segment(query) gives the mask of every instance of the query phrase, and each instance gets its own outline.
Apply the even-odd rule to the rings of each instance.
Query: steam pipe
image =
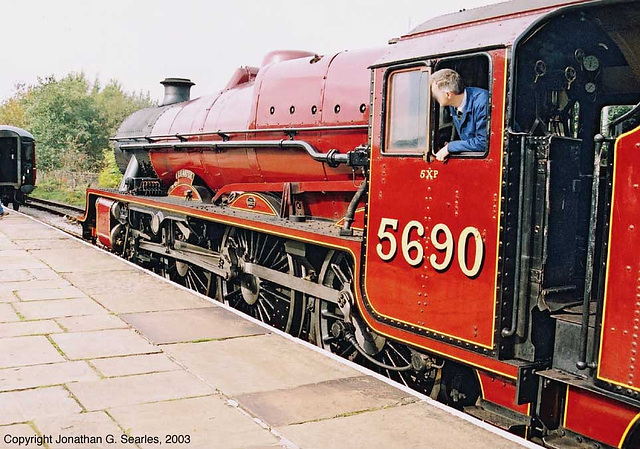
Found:
[[[146,135],[115,137],[108,139],[111,141],[136,140],[149,140],[165,138],[171,138],[194,137],[216,134],[221,135],[264,133],[270,133],[281,132],[287,134],[296,134],[302,132],[333,131],[367,130],[369,125],[340,125],[338,126],[322,126],[308,127],[286,128],[265,128],[237,130],[224,130],[200,132],[150,135]]]
[[[354,195],[348,207],[346,214],[344,218],[344,222],[343,226],[340,231],[340,235],[353,235],[353,230],[351,229],[351,225],[354,220],[355,213],[357,206],[365,192],[368,184],[366,178],[360,185],[358,189]]]
[[[170,147],[176,149],[203,148],[218,149],[264,148],[301,149],[305,150],[314,160],[326,163],[333,168],[341,164],[348,164],[350,159],[348,154],[341,154],[335,148],[326,153],[321,153],[309,143],[301,140],[290,140],[282,139],[280,140],[256,140],[234,141],[204,141],[182,142],[137,143],[128,144],[124,144],[119,147],[123,151],[132,150],[146,150]]]

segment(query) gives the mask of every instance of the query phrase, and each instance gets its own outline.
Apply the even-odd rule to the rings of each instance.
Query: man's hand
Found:
[[[447,157],[449,156],[448,145],[449,144],[447,144],[435,154],[436,161],[437,160],[441,162],[444,162]]]

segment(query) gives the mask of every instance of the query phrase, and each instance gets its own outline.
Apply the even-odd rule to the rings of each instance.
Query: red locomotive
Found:
[[[553,448],[640,447],[640,379],[635,377],[640,317],[640,127],[640,1],[514,1],[434,18],[383,48],[326,55],[287,51],[270,53],[259,68],[241,67],[221,93],[189,100],[190,80],[166,79],[163,106],[138,111],[125,120],[114,139],[124,178],[119,190],[88,190],[84,234],[125,257],[292,334],[360,363],[484,420]],[[451,154],[446,163],[437,162],[432,155],[455,137],[450,110],[432,101],[430,75],[441,68],[455,69],[467,84],[490,92],[486,151]]]

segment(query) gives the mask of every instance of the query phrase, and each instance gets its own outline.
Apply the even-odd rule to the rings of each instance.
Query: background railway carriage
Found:
[[[241,67],[221,93],[190,100],[190,80],[166,79],[164,105],[136,112],[124,121],[114,140],[124,179],[118,191],[88,190],[84,234],[115,252],[268,323],[353,360],[482,419],[554,448],[640,447],[640,386],[636,367],[640,316],[640,105],[640,3],[633,1],[513,1],[432,19],[383,48],[326,55],[287,51],[270,53],[260,67]],[[484,152],[453,154],[444,165],[432,156],[453,135],[451,117],[430,98],[429,74],[445,66],[461,73],[467,84],[490,91],[489,142]]]
[[[14,210],[18,210],[19,206],[24,203],[24,196],[32,192],[34,188],[36,179],[35,154],[35,145],[33,135],[23,129],[6,125],[0,125],[0,199],[5,206],[12,202]]]

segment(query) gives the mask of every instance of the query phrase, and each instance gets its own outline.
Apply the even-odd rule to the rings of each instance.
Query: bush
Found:
[[[103,151],[103,167],[98,176],[98,186],[105,188],[116,188],[120,183],[122,176],[119,168],[118,168],[113,150],[108,149]]]

